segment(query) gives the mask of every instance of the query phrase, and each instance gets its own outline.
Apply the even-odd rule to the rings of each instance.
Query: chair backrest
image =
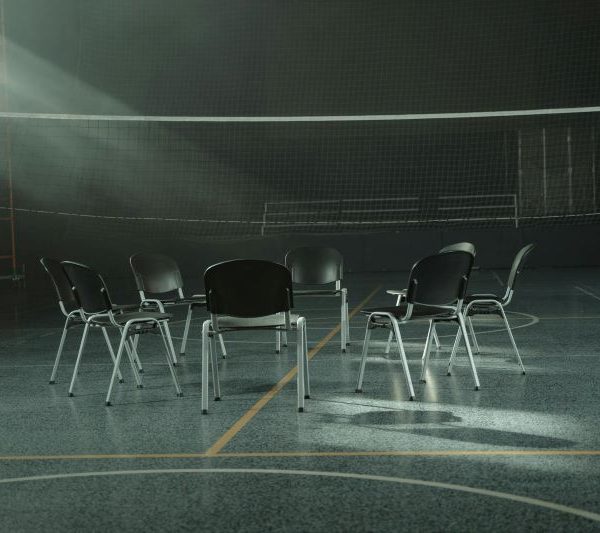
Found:
[[[78,263],[67,261],[63,261],[62,265],[73,287],[74,292],[80,307],[86,314],[103,313],[112,310],[112,304],[105,284],[101,276],[97,272],[86,266]]]
[[[155,294],[159,294],[177,290],[183,288],[183,280],[177,263],[171,258],[165,255],[156,253],[139,253],[130,256],[130,263],[134,276],[138,290]]]
[[[327,284],[342,280],[343,276],[343,258],[340,252],[334,248],[315,246],[307,246],[293,249],[287,252],[285,258],[285,264],[292,274],[292,279],[294,283],[305,284],[312,284],[316,285]]]
[[[288,311],[293,307],[292,292],[292,281],[290,272],[285,266],[265,260],[238,259],[215,264],[207,269],[204,276],[207,306],[210,313],[218,315],[228,315],[238,317],[259,317]]]
[[[521,271],[529,254],[536,245],[532,243],[525,246],[518,251],[513,261],[510,273],[508,278],[507,285],[507,293],[513,292],[515,286],[517,278]]]
[[[407,293],[407,302],[412,304],[435,305],[452,305],[464,298],[467,285],[474,259],[470,252],[458,250],[429,256],[422,259],[413,266],[409,278]]]
[[[60,261],[50,258],[44,257],[39,260],[50,277],[52,281],[60,303],[62,303],[63,309],[66,313],[68,313],[80,307],[73,292],[71,283]]]
[[[449,244],[440,249],[438,253],[444,253],[454,251],[465,251],[470,253],[474,256],[476,255],[476,251],[475,247],[472,243],[468,242],[459,242],[457,243]]]

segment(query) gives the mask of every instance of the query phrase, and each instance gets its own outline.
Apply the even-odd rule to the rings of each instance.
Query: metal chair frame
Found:
[[[202,328],[202,414],[208,414],[208,395],[209,379],[208,368],[210,356],[215,401],[219,401],[221,397],[216,350],[216,337],[234,331],[273,330],[277,333],[295,331],[297,338],[297,407],[299,412],[303,412],[305,405],[304,400],[310,398],[310,386],[306,329],[305,317],[290,314],[293,303],[291,274],[284,266],[267,261],[238,259],[212,265],[205,273],[205,285],[210,318],[204,321]],[[230,281],[238,288],[226,294],[220,289]]]
[[[515,256],[507,282],[506,290],[503,296],[499,297],[493,294],[471,294],[466,296],[466,304],[463,310],[463,314],[468,321],[475,351],[480,354],[481,352],[472,323],[471,317],[480,314],[496,314],[500,316],[504,323],[518,364],[523,374],[527,373],[526,372],[504,309],[509,305],[513,297],[517,279],[524,266],[527,257],[536,245],[528,244],[520,249]],[[448,365],[448,375],[451,375],[452,368],[460,340],[460,331],[456,338],[451,354]]]
[[[345,353],[350,342],[350,334],[348,300],[348,288],[342,287],[343,275],[343,257],[339,251],[333,248],[317,246],[308,246],[293,249],[288,251],[285,256],[285,264],[291,272],[294,285],[328,285],[335,282],[335,288],[327,289],[294,289],[294,297],[329,297],[336,296],[341,298],[340,309],[340,339],[341,351]],[[281,346],[281,336],[284,335],[284,346],[288,343],[284,333],[277,333],[277,341],[276,352],[279,353]],[[321,262],[314,263],[316,256]],[[308,273],[303,272],[306,269]]]
[[[440,249],[438,253],[444,253],[452,251],[465,251],[471,253],[475,256],[475,247],[472,243],[466,242],[460,242],[447,245]],[[396,302],[396,306],[400,305],[406,296],[406,289],[396,290],[394,289],[386,290],[387,294],[397,296]],[[434,342],[438,350],[442,347],[434,325],[432,336]],[[389,354],[393,337],[393,331],[390,331],[386,346],[385,353]],[[467,324],[472,331],[473,327],[470,318],[467,318]]]
[[[377,328],[390,329],[395,338],[409,393],[409,400],[414,400],[415,395],[409,368],[399,326],[415,320],[429,320],[429,328],[422,357],[420,381],[424,383],[436,323],[444,322],[457,322],[461,331],[466,332],[466,325],[462,310],[463,301],[473,262],[473,255],[463,250],[458,250],[426,257],[415,264],[412,268],[405,297],[405,302],[393,308],[369,309],[361,311],[368,316],[358,380],[355,392],[359,393],[363,392],[363,380],[372,330]],[[456,275],[456,279],[449,277],[446,281],[446,288],[437,291],[430,288],[431,280],[437,270],[439,278],[448,277],[447,269]],[[480,389],[480,384],[468,338],[465,336],[466,344],[476,391]],[[448,295],[452,295],[452,299],[448,302]],[[420,298],[424,292],[426,297]]]
[[[50,258],[44,257],[40,259],[41,264],[48,274],[54,286],[58,299],[59,308],[65,319],[61,337],[49,381],[51,385],[55,384],[59,366],[63,351],[68,331],[74,327],[85,326],[86,321],[78,305],[75,294],[74,294],[69,280],[64,270],[60,261]],[[101,328],[114,364],[114,354],[110,340],[106,328]],[[136,363],[139,372],[144,372],[140,361],[136,354]],[[115,306],[115,311],[119,312],[132,306]],[[119,382],[124,382],[123,378],[120,371],[118,375]]]
[[[152,253],[139,253],[130,256],[130,263],[142,305],[155,308],[162,313],[166,313],[165,308],[175,306],[187,305],[187,310],[183,336],[179,352],[180,357],[185,354],[192,317],[193,307],[206,306],[206,297],[202,293],[186,297],[183,291],[183,280],[177,263],[170,257],[162,254]],[[170,271],[158,273],[147,271],[144,267],[153,262],[168,265]],[[174,292],[177,294],[177,298],[164,298],[148,297],[146,293],[157,295]],[[170,332],[168,337],[173,355],[174,364],[178,363],[176,352],[172,343],[172,338]],[[227,356],[225,345],[222,338],[219,338],[223,357]],[[141,265],[145,261],[147,265]]]
[[[130,337],[136,338],[138,335],[158,330],[163,341],[167,363],[177,392],[177,396],[183,395],[174,370],[171,349],[172,343],[168,342],[169,331],[165,326],[172,315],[163,313],[123,310],[116,313],[110,299],[107,287],[103,279],[99,274],[88,267],[79,263],[64,261],[62,264],[68,277],[72,284],[74,294],[80,306],[81,317],[85,321],[85,325],[69,390],[69,396],[74,396],[73,391],[87,338],[90,328],[100,327],[107,337],[106,327],[115,327],[121,334],[116,357],[107,338],[107,343],[113,360],[113,370],[105,401],[105,406],[110,406],[113,387],[115,381],[120,375],[120,365],[124,350],[127,354],[138,389],[144,387],[136,362],[137,356],[136,343],[129,341]],[[92,280],[94,287],[87,283]]]

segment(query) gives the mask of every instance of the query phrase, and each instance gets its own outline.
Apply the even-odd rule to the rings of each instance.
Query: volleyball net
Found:
[[[94,233],[150,231],[164,237],[197,238],[234,238],[296,233],[336,233],[382,231],[444,226],[489,227],[596,222],[600,216],[600,185],[597,174],[600,110],[593,108],[509,112],[394,116],[220,117],[154,117],[1,113],[0,118],[3,158],[11,172],[15,215],[55,220],[67,218],[72,229]]]

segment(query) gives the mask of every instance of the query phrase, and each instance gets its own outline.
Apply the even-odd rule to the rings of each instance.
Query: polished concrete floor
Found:
[[[402,329],[417,400],[411,403],[398,357],[384,354],[385,333],[376,331],[366,369],[363,394],[354,393],[366,319],[356,311],[362,306],[388,305],[393,301],[384,289],[403,287],[407,273],[349,275],[352,346],[344,355],[339,348],[339,312],[334,299],[298,298],[297,309],[308,322],[312,395],[303,414],[295,412],[295,345],[276,355],[272,333],[233,334],[226,338],[229,357],[220,361],[222,402],[211,402],[208,416],[200,413],[200,326],[205,314],[196,315],[187,352],[177,369],[185,397],[176,397],[157,336],[145,336],[140,345],[145,388],[138,391],[127,367],[123,365],[125,383],[116,385],[112,407],[103,405],[112,365],[100,335],[94,331],[83,360],[74,397],[66,395],[81,330],[70,331],[56,385],[47,384],[63,324],[50,285],[43,280],[19,289],[4,281],[0,339],[1,434],[0,445],[0,531],[263,531],[600,531],[600,269],[549,269],[525,271],[508,314],[528,374],[521,375],[502,324],[496,317],[478,317],[474,322],[482,352],[475,356],[482,389],[476,392],[463,350],[451,377],[444,371],[455,329],[447,325],[438,328],[443,348],[433,354],[426,385],[418,382],[426,324],[414,324]],[[475,271],[470,290],[501,291],[505,271]],[[171,325],[177,345],[184,329],[181,311]],[[127,296],[123,280],[107,280],[123,302]]]

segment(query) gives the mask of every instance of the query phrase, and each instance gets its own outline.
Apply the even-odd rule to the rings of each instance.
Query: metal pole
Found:
[[[518,199],[521,215],[523,212],[523,179],[522,156],[522,133],[520,129],[518,131]]]
[[[567,143],[568,165],[568,182],[569,204],[569,213],[573,213],[573,176],[572,153],[572,146],[571,127],[567,127]]]
[[[596,208],[596,186],[597,188],[596,181],[596,153],[595,132],[595,128],[593,127],[591,128],[592,156],[591,166],[592,184],[592,193],[594,211]]]
[[[17,280],[21,276],[17,276],[15,226],[14,211],[12,170],[11,149],[11,137],[10,124],[7,120],[5,127],[6,174],[7,175],[8,207],[10,228],[11,252],[12,279]],[[4,0],[0,0],[0,81],[1,88],[0,91],[2,99],[1,104],[2,108],[8,110],[8,98],[6,90],[6,85],[8,82],[8,74],[6,52],[5,23],[5,19]]]
[[[543,160],[542,164],[543,168],[543,195],[544,215],[547,215],[547,165],[546,142],[546,129],[542,127],[542,154]]]

